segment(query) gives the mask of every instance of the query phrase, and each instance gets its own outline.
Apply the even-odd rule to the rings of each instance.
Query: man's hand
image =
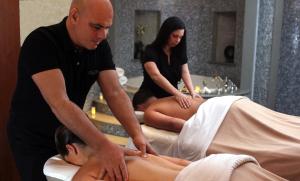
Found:
[[[132,139],[134,144],[138,150],[140,150],[142,155],[140,156],[147,156],[146,153],[151,153],[149,154],[157,155],[157,154],[154,150],[149,143],[142,134],[133,138]]]
[[[124,156],[125,152],[124,151],[121,147],[110,142],[108,142],[104,145],[101,145],[101,148],[95,151],[95,153],[89,158],[93,160],[93,162],[97,162],[100,168],[99,170],[100,179],[103,179],[106,174],[108,176],[110,181],[123,181],[128,180],[128,175],[127,168],[125,163]]]

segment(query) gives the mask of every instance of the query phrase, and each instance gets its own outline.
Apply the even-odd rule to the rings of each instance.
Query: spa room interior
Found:
[[[300,117],[300,0],[145,0],[112,0],[114,11],[113,25],[109,31],[108,41],[111,47],[114,61],[116,65],[120,83],[131,99],[141,84],[143,72],[140,60],[145,46],[153,41],[162,22],[170,16],[178,16],[185,22],[187,33],[187,51],[189,68],[196,92],[206,98],[227,95],[237,95],[246,96],[255,102],[276,111]],[[40,26],[50,25],[58,22],[68,14],[68,10],[71,0],[2,0],[0,8],[0,46],[1,50],[0,59],[0,98],[0,149],[0,181],[16,181],[20,180],[7,140],[6,129],[12,95],[16,84],[18,59],[20,48],[25,38],[31,31]],[[83,109],[88,115],[97,128],[106,134],[109,139],[120,145],[126,145],[128,141],[128,135],[109,109],[98,85],[94,84],[89,92]],[[142,115],[136,113],[137,117],[142,121]],[[180,83],[179,88],[184,92],[184,88]]]

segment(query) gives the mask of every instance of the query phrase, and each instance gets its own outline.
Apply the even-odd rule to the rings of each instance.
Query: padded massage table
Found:
[[[254,156],[258,161],[262,167],[271,172],[290,180],[300,180],[300,117],[283,114],[272,110],[258,104],[246,98],[243,98],[233,102],[225,116],[215,135],[208,146],[205,154],[206,156],[219,153],[245,154]],[[188,159],[179,155],[170,155],[166,148],[175,143],[179,136],[179,134],[142,125],[142,128],[146,137],[152,146],[157,150],[159,154],[163,154]],[[201,137],[202,132],[196,139],[195,141]],[[190,145],[193,150],[196,146],[194,145]],[[188,139],[194,139],[196,138],[190,137]]]
[[[44,167],[43,171],[48,181],[71,181],[74,174],[78,171],[79,167],[68,163],[62,159],[62,158],[59,154],[48,159],[45,164]]]
[[[277,181],[286,181],[286,180],[258,166],[255,159],[246,155],[238,155],[221,154],[217,155],[212,155],[201,160],[194,162],[180,172],[175,180],[176,181],[187,181],[185,180],[194,181],[203,180],[226,181],[241,181],[239,180],[250,181],[254,180],[257,181],[264,181],[268,180]],[[76,172],[78,171],[79,167],[68,163],[63,160],[60,155],[56,155],[47,160],[44,166],[44,173],[48,181],[71,181]]]
[[[153,128],[144,124],[144,112],[140,111],[135,111],[135,114],[141,125],[142,130],[146,138],[155,150],[160,150],[159,153],[159,154],[166,155],[168,154],[164,153],[164,148],[168,147],[174,143],[178,138],[178,133],[173,132],[165,130]],[[130,137],[127,146],[129,148],[135,148]]]
[[[232,105],[217,133],[207,150],[206,155],[218,153],[226,153],[254,155],[262,167],[280,176],[293,180],[297,180],[300,176],[300,118],[295,116],[291,116],[275,112],[251,101],[242,99],[242,101],[238,101]],[[179,134],[172,132],[158,129],[144,125],[141,125],[142,129],[146,137],[155,150],[161,150],[157,153],[167,155],[163,151],[166,146],[174,144],[178,138]],[[136,112],[137,116],[141,123],[143,122],[143,112]],[[245,135],[251,135],[255,141],[245,139]],[[133,144],[129,138],[128,148],[133,148]],[[244,137],[244,139],[235,139],[238,137]],[[259,139],[263,137],[267,137],[267,139]],[[274,129],[269,127],[273,124]],[[278,145],[284,145],[282,146],[278,148]],[[240,129],[244,127],[248,129]],[[250,141],[251,145],[247,145]]]

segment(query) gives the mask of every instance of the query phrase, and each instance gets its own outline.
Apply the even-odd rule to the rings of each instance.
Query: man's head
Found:
[[[58,127],[55,133],[55,140],[56,146],[58,153],[62,155],[63,159],[73,164],[81,166],[82,165],[86,162],[89,156],[92,152],[90,148],[77,136],[74,134],[64,126],[59,126],[61,127]]]
[[[113,9],[110,0],[73,0],[69,11],[69,15],[67,19],[67,28],[72,41],[77,46],[85,48],[91,50],[97,48],[98,44],[102,42],[103,40],[107,38],[108,33],[109,29],[112,25],[113,17]]]

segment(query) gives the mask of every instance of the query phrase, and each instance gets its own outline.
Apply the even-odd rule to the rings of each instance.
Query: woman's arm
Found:
[[[150,77],[156,84],[167,92],[175,96],[178,95],[183,94],[173,86],[160,72],[157,66],[154,62],[150,61],[151,62],[146,62],[144,65],[144,67],[146,71]]]
[[[178,102],[182,108],[189,108],[191,104],[191,103],[188,96],[187,96],[182,93],[177,89],[162,75],[154,62],[146,62],[144,65],[144,67],[146,71],[150,77],[155,83],[156,84],[170,94],[175,96]]]
[[[194,90],[194,88],[191,78],[187,62],[186,64],[183,64],[182,67],[182,77],[183,81],[189,92],[192,97],[192,98],[197,97],[201,97],[201,96],[197,94]]]

